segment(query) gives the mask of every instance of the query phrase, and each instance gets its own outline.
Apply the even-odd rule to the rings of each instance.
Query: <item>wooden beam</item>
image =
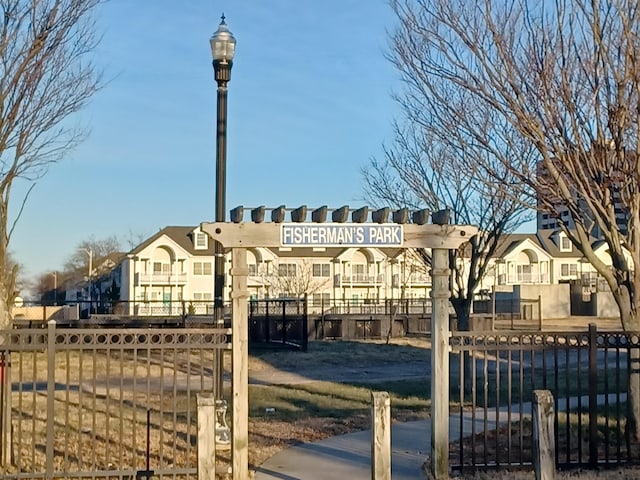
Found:
[[[237,224],[219,222],[215,223],[201,223],[200,228],[214,240],[220,242],[225,248],[243,247],[247,248],[254,247],[282,247],[281,236],[283,225],[292,225],[287,223],[241,223]],[[433,248],[456,249],[478,232],[477,227],[472,226],[448,225],[386,224],[393,227],[402,227],[403,235],[402,245],[397,245],[398,248]],[[384,224],[342,224],[329,223],[325,225],[339,225],[370,226],[380,227]],[[307,224],[303,223],[298,225],[322,225],[326,224]],[[356,244],[345,244],[344,246],[359,246]],[[286,246],[296,247],[294,244]],[[379,245],[385,247],[390,245]]]

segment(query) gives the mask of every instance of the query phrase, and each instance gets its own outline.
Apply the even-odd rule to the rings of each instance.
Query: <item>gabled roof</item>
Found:
[[[563,230],[557,229],[542,229],[537,232],[538,238],[543,249],[553,257],[556,258],[573,258],[582,257],[582,253],[571,243],[571,251],[561,251],[559,247],[554,240],[553,237],[561,234]]]
[[[513,251],[524,242],[528,240],[534,243],[535,245],[544,250],[537,238],[535,234],[523,233],[512,233],[504,236],[504,240],[499,243],[493,255],[493,258],[502,258],[504,257]]]
[[[215,242],[209,238],[208,244],[206,249],[194,249],[193,232],[199,227],[193,226],[167,226],[130,251],[129,254],[138,254],[158,239],[164,236],[168,237],[192,256],[214,256]]]

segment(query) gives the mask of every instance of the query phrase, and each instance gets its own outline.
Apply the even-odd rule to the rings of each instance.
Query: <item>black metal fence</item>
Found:
[[[459,382],[452,385],[451,400],[457,411],[457,427],[460,431],[460,441],[451,451],[451,466],[459,470],[487,467],[513,467],[530,466],[532,461],[531,428],[531,409],[532,391],[539,389],[551,390],[555,400],[555,437],[557,466],[570,468],[608,466],[640,463],[640,446],[632,443],[626,425],[630,410],[627,395],[629,375],[636,368],[631,361],[640,355],[640,334],[624,332],[599,332],[593,324],[586,332],[511,332],[507,331],[486,333],[455,332],[452,338],[452,351],[458,354],[459,361],[452,361],[452,375],[458,374]]]
[[[220,353],[229,350],[230,329],[74,329],[58,328],[53,321],[45,329],[0,330],[0,479],[55,478],[118,478],[197,479],[197,395],[204,393],[218,398],[221,394],[213,377]]]
[[[254,347],[263,346],[286,346],[307,351],[308,341],[307,308],[306,299],[296,299],[283,299],[251,300],[249,304],[249,334],[250,346]]]
[[[312,313],[318,313],[342,315],[359,314],[376,314],[380,315],[403,314],[418,314],[431,315],[431,298],[386,299],[379,300],[375,299],[354,298],[350,299],[340,298],[310,298],[309,309]]]

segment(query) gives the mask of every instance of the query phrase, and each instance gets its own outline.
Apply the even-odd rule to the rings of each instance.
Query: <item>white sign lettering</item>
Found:
[[[295,223],[281,225],[281,246],[364,246],[395,247],[402,246],[403,240],[403,226],[398,224],[338,224],[334,223],[322,224],[314,224]]]

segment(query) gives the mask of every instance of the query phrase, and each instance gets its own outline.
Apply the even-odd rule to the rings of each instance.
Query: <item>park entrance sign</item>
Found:
[[[450,289],[449,250],[456,250],[478,232],[475,226],[449,225],[447,219],[437,224],[426,224],[423,214],[413,217],[415,223],[400,222],[396,223],[376,222],[375,218],[387,217],[376,212],[372,224],[362,219],[367,216],[365,208],[353,212],[353,224],[340,220],[329,223],[319,220],[305,224],[306,208],[292,211],[292,223],[284,223],[284,206],[272,211],[272,222],[263,222],[264,206],[252,211],[253,222],[242,222],[242,207],[231,211],[232,222],[202,223],[200,229],[231,252],[232,343],[231,348],[232,412],[232,475],[234,480],[248,479],[248,297],[247,280],[249,273],[247,262],[247,249],[257,247],[274,248],[283,247],[302,250],[314,247],[366,247],[424,248],[432,251],[431,273],[432,281],[431,361],[432,366],[431,379],[432,400],[431,405],[431,472],[436,479],[448,478],[449,462],[449,305]],[[312,218],[322,218],[315,213],[327,207],[323,207],[314,212]],[[407,216],[394,214],[394,221]],[[433,213],[433,218],[447,217]],[[347,218],[337,214],[335,218]]]
[[[337,223],[315,224],[291,223],[281,225],[281,246],[288,247],[352,247],[401,247],[403,243],[403,226],[396,224],[347,224]]]

